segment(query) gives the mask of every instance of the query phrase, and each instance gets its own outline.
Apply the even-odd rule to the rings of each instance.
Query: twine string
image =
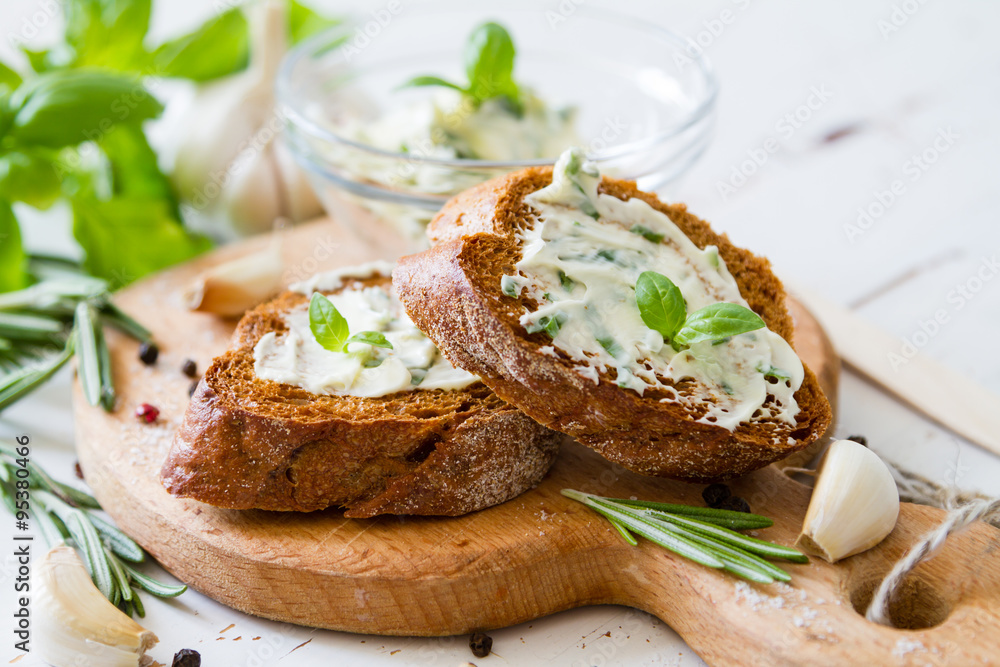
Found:
[[[889,611],[890,602],[914,568],[933,557],[949,537],[981,519],[1000,529],[1000,499],[994,499],[982,494],[957,491],[934,482],[917,474],[902,470],[887,463],[896,481],[902,501],[942,508],[948,511],[944,521],[937,527],[921,537],[893,567],[879,585],[866,612],[867,620],[892,627]]]

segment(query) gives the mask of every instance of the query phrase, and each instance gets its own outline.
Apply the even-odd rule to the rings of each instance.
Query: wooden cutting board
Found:
[[[334,510],[305,514],[223,510],[168,495],[159,484],[158,471],[186,406],[190,381],[179,368],[190,357],[203,369],[225,348],[235,322],[189,312],[181,306],[180,292],[205,266],[262,248],[270,239],[260,238],[231,246],[133,285],[118,295],[119,305],[153,330],[162,352],[154,368],[139,363],[136,343],[109,331],[120,401],[113,415],[87,405],[76,387],[77,446],[86,479],[109,514],[176,577],[234,609],[276,620],[359,633],[432,636],[503,627],[576,606],[611,603],[637,607],[662,618],[711,665],[789,665],[988,664],[1000,654],[1000,532],[982,523],[949,540],[937,557],[916,569],[891,609],[900,630],[868,623],[861,614],[874,586],[915,539],[940,521],[943,511],[904,503],[894,533],[876,548],[833,566],[815,558],[809,565],[788,565],[793,582],[760,587],[694,564],[640,539],[639,547],[628,546],[604,519],[558,493],[566,487],[602,494],[700,505],[702,487],[632,474],[569,441],[552,471],[536,489],[500,506],[458,518],[383,517],[350,521]],[[320,269],[396,255],[404,250],[383,239],[365,238],[329,221],[320,221],[282,233],[289,282]],[[732,483],[734,492],[748,499],[754,511],[774,518],[775,525],[756,534],[785,545],[795,542],[811,491],[771,466]],[[795,303],[796,346],[831,395],[835,395],[839,363],[820,327]],[[162,410],[158,422],[148,426],[133,416],[140,403],[149,403]]]

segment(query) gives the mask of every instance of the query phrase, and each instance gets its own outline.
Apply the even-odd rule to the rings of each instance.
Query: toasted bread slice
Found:
[[[289,292],[247,313],[238,324],[231,349],[213,361],[198,386],[160,474],[169,492],[224,508],[311,511],[333,506],[346,508],[345,517],[369,517],[380,514],[459,515],[506,501],[538,483],[553,463],[562,435],[537,424],[477,381],[462,389],[403,390],[382,396],[318,395],[297,386],[260,379],[255,373],[254,347],[269,332],[287,336],[287,314],[308,305],[307,295]],[[349,279],[328,294],[361,287],[379,286],[391,291],[388,276]]]
[[[394,284],[411,319],[455,365],[477,375],[501,397],[546,426],[567,433],[609,459],[639,473],[703,482],[728,479],[767,465],[807,446],[826,431],[832,415],[814,374],[806,368],[794,397],[799,409],[792,422],[763,418],[729,429],[700,419],[706,412],[672,399],[687,392],[683,381],[662,380],[666,388],[650,388],[642,393],[618,386],[616,371],[587,369],[557,346],[545,331],[528,332],[520,319],[540,305],[522,293],[512,297],[502,290],[502,277],[514,275],[524,254],[524,232],[536,225],[538,213],[524,198],[553,182],[553,168],[529,168],[482,184],[453,198],[433,220],[427,231],[433,245],[429,250],[403,258],[394,272]],[[626,202],[636,197],[667,216],[701,251],[714,244],[743,298],[773,332],[791,344],[794,326],[784,304],[785,292],[766,260],[736,247],[681,205],[666,205],[631,182],[604,177],[596,191]],[[620,220],[611,222],[629,230],[628,221]]]

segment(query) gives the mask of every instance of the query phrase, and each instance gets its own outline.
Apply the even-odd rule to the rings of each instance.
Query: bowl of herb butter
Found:
[[[708,64],[681,38],[667,30],[624,15],[570,3],[552,9],[530,2],[508,2],[485,15],[480,4],[457,0],[409,5],[393,0],[381,8],[303,42],[287,56],[277,78],[278,109],[287,126],[286,139],[330,215],[340,223],[403,236],[419,248],[426,223],[451,196],[496,175],[529,166],[552,163],[565,148],[579,145],[603,172],[638,181],[639,188],[662,193],[698,159],[710,140],[717,84]]]

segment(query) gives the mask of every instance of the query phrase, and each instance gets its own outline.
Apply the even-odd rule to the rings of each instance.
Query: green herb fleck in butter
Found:
[[[733,430],[740,424],[773,418],[794,425],[798,407],[793,395],[804,379],[802,363],[785,340],[766,328],[720,340],[705,340],[677,352],[643,322],[636,302],[635,285],[640,273],[653,270],[668,277],[681,291],[689,312],[723,301],[748,306],[715,246],[699,249],[668,217],[637,197],[626,201],[597,192],[601,175],[576,149],[563,153],[555,167],[552,184],[524,198],[537,214],[521,233],[522,256],[515,275],[502,277],[503,292],[540,303],[535,310],[526,310],[520,321],[527,331],[544,331],[553,339],[547,353],[561,352],[574,361],[577,372],[597,383],[599,374],[615,370],[618,385],[642,394],[649,389],[662,389],[671,396],[661,400],[708,410],[697,420]],[[695,386],[688,395],[681,395],[670,384],[687,379]]]
[[[478,377],[455,367],[443,357],[434,345],[407,317],[394,293],[381,287],[346,288],[327,297],[347,321],[351,331],[380,331],[392,345],[392,350],[358,342],[350,343],[347,352],[332,352],[319,344],[310,329],[307,303],[283,316],[289,330],[281,334],[269,332],[260,339],[254,349],[254,373],[261,379],[297,386],[318,395],[347,395],[363,397],[376,397],[407,390],[460,389],[478,381]],[[380,273],[389,275],[383,263],[375,263],[355,269],[322,275],[291,288],[306,294],[336,289],[348,278],[363,278]]]

